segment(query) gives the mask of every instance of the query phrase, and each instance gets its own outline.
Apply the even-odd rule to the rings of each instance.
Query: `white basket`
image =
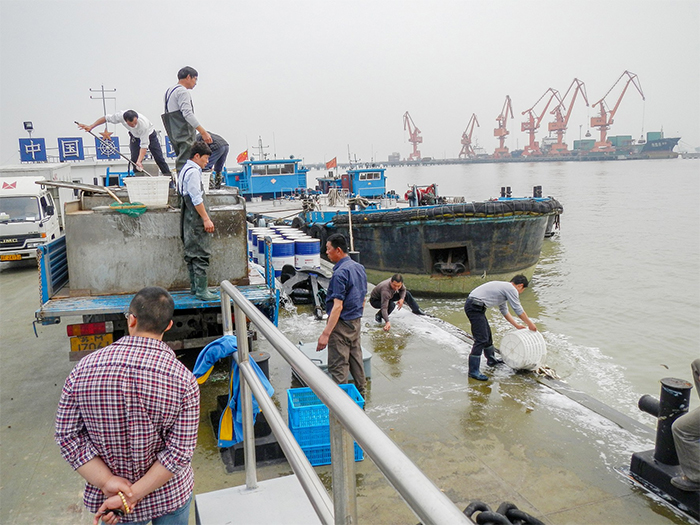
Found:
[[[514,330],[506,334],[501,341],[500,348],[501,355],[505,363],[512,368],[516,370],[534,370],[543,364],[546,354],[546,344],[543,337],[539,331],[535,332],[525,328],[526,329]]]
[[[131,177],[124,179],[127,187],[130,203],[138,202],[150,207],[166,207],[168,203],[170,177],[164,176],[151,177],[147,176],[141,176],[139,177]]]

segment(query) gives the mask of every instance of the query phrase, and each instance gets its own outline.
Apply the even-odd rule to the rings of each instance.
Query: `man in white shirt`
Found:
[[[209,292],[207,274],[211,252],[211,235],[214,231],[214,225],[208,214],[206,198],[202,182],[202,168],[208,163],[211,150],[206,143],[199,141],[192,146],[188,159],[179,174],[178,183],[178,191],[181,196],[181,236],[184,246],[184,257],[188,270],[191,286],[191,292],[198,299],[205,301],[219,300],[218,296]]]
[[[126,110],[101,117],[91,125],[77,124],[82,129],[89,132],[96,127],[107,122],[114,124],[121,124],[129,131],[130,143],[131,160],[139,171],[143,171],[143,167],[142,163],[149,149],[162,174],[170,177],[170,169],[164,158],[159,140],[153,124],[144,116],[133,110]]]

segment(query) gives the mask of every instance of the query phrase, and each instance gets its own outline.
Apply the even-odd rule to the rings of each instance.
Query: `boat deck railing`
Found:
[[[399,448],[365,413],[360,407],[303,353],[229,281],[222,281],[221,286],[222,317],[225,335],[234,335],[233,319],[242,320],[234,324],[239,348],[235,355],[241,374],[241,396],[243,419],[246,490],[255,490],[258,486],[256,467],[254,426],[252,414],[252,394],[256,398],[279,444],[321,523],[328,524],[358,523],[356,497],[354,440],[358,443],[423,524],[469,524],[473,523]],[[331,451],[332,499],[254,371],[249,359],[246,317],[251,322],[329,409]]]

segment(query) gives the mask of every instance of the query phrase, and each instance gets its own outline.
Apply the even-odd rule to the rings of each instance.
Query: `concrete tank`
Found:
[[[139,216],[133,217],[109,209],[109,204],[114,199],[93,197],[84,199],[82,207],[79,202],[70,203],[66,208],[66,241],[71,295],[104,295],[136,292],[146,286],[160,286],[168,290],[189,289],[190,282],[183,256],[183,247],[180,235],[180,208],[151,209]],[[225,279],[235,284],[248,284],[248,259],[244,200],[231,190],[213,190],[209,197],[210,216],[215,226],[208,277],[210,286],[217,286]],[[171,194],[171,203],[175,196]]]

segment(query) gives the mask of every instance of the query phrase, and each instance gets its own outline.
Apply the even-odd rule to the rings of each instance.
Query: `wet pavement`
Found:
[[[653,443],[634,435],[537,382],[532,374],[516,373],[504,366],[494,369],[482,367],[492,379],[483,383],[467,379],[467,345],[424,319],[403,311],[392,316],[392,332],[386,333],[373,321],[374,309],[366,309],[362,338],[364,346],[374,354],[366,412],[461,509],[477,498],[494,507],[507,500],[548,524],[642,524],[689,523],[686,519],[630,483],[614,469],[628,466],[631,452],[653,448]],[[92,517],[82,506],[83,479],[64,462],[53,440],[53,418],[63,382],[73,365],[67,358],[66,318],[56,326],[37,327],[37,339],[31,325],[38,302],[36,269],[30,265],[0,265],[0,318],[2,366],[0,370],[0,524],[48,523],[91,523]],[[245,484],[244,471],[227,474],[219,455],[209,417],[218,396],[227,390],[226,370],[219,366],[202,389],[202,414],[198,446],[194,460],[196,494]],[[413,524],[419,522],[368,458],[357,464],[359,523],[384,524]],[[281,313],[280,327],[292,342],[313,342],[324,327],[300,306],[298,314]],[[291,369],[264,341],[257,342],[257,349],[271,352],[270,369],[277,405],[286,415],[286,389],[292,386]],[[439,301],[422,301],[422,307],[440,318],[453,315],[454,305]],[[291,473],[286,462],[259,468],[259,480]],[[317,467],[322,480],[330,488],[330,467]]]

